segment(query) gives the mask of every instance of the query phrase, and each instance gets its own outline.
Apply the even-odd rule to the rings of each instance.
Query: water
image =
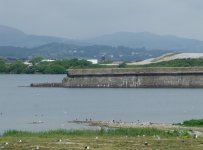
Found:
[[[84,126],[71,124],[67,122],[76,119],[81,120],[85,120],[86,118],[96,120],[111,120],[134,121],[138,120],[145,121],[170,123],[177,122],[182,122],[183,120],[195,118],[203,118],[203,89],[102,89],[56,88],[42,88],[20,87],[21,86],[27,86],[33,82],[60,82],[65,75],[0,75],[0,114],[0,132],[10,129],[28,130],[35,131],[53,129],[63,128],[67,129],[84,128]],[[45,123],[39,124],[30,124],[34,121],[42,121]]]

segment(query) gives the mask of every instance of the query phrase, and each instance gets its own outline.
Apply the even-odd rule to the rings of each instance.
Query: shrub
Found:
[[[203,126],[203,119],[194,119],[190,120],[187,120],[182,123],[183,126]]]

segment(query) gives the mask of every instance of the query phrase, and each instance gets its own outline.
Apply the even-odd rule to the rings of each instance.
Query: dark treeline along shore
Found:
[[[127,68],[148,67],[202,67],[203,65],[203,59],[178,59],[174,60],[155,63],[144,65],[128,65],[124,62],[119,64],[120,65],[111,65],[112,62],[109,60],[101,61],[97,64],[93,64],[90,62],[86,60],[81,59],[69,59],[50,61],[41,61],[44,59],[41,57],[35,57],[27,62],[30,64],[25,63],[21,60],[19,60],[8,62],[1,58],[0,59],[0,74],[65,74],[67,69],[75,68],[76,69],[98,68]],[[104,65],[107,64],[109,65]]]
[[[71,68],[86,68],[99,67],[99,65],[95,65],[90,62],[86,60],[82,60],[76,59],[65,60],[47,61],[41,61],[44,59],[41,57],[35,57],[29,61],[29,65],[24,63],[20,60],[18,60],[11,62],[7,62],[2,59],[0,59],[0,73],[9,74],[64,74],[66,73],[66,69]]]

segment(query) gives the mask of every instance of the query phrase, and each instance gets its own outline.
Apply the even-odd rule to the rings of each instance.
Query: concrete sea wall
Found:
[[[191,67],[193,68],[187,67],[189,68],[128,68],[123,69],[117,68],[111,69],[113,68],[103,69],[69,69],[67,76],[63,79],[62,84],[63,87],[67,87],[78,88],[76,87],[85,88],[203,88],[203,68],[199,67]]]
[[[62,84],[63,83],[31,83],[30,86],[33,87],[63,87]]]

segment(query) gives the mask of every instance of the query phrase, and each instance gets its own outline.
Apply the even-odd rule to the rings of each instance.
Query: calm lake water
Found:
[[[65,75],[0,75],[0,132],[10,129],[30,130],[34,131],[63,128],[71,129],[78,128],[83,128],[83,126],[67,123],[70,121],[75,119],[84,120],[87,118],[91,118],[94,120],[110,120],[135,121],[139,120],[143,121],[160,122],[170,123],[177,122],[181,122],[186,119],[199,118],[203,118],[203,89],[100,89],[58,88],[42,88],[20,87],[29,85],[33,82],[60,82]],[[30,124],[35,121],[42,121],[45,123],[39,124]]]

